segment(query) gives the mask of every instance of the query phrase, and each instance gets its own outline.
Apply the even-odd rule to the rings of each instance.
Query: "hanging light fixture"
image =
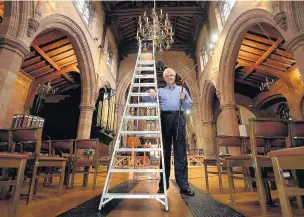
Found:
[[[174,41],[172,37],[173,37],[174,33],[167,13],[165,15],[162,10],[163,9],[160,9],[160,13],[159,15],[156,11],[156,5],[155,0],[154,1],[154,8],[153,8],[151,16],[147,16],[146,10],[144,13],[143,17],[139,16],[138,28],[137,33],[136,39],[139,41],[140,39],[143,43],[143,50],[147,52],[148,49],[152,44],[148,42],[145,42],[145,40],[153,40],[153,43],[155,47],[159,49],[159,51],[167,50],[171,48],[171,46]]]
[[[265,91],[263,90],[269,91],[271,87],[274,82],[274,80],[273,79],[269,80],[268,79],[267,75],[265,81],[266,82],[262,82],[259,88],[260,88],[260,91]]]

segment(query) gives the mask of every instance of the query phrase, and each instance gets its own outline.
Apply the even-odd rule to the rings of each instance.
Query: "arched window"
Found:
[[[219,2],[219,9],[222,21],[223,26],[226,22],[231,12],[231,10],[233,7],[235,3],[235,0],[224,0]]]
[[[278,110],[279,118],[282,119],[288,120],[292,120],[290,112],[289,107],[286,103],[283,103],[278,106]]]
[[[112,67],[113,55],[112,50],[110,44],[108,45],[107,58],[106,62],[109,69],[113,68]]]
[[[85,24],[89,26],[92,20],[93,13],[93,9],[91,1],[79,0],[74,0],[78,11],[82,17],[83,20]]]
[[[207,44],[203,45],[201,52],[202,56],[202,62],[204,68],[206,65],[207,65],[209,57],[210,49],[205,45]]]

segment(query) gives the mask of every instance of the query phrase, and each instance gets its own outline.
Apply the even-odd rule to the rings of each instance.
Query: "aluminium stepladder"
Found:
[[[165,206],[165,210],[168,211],[167,185],[165,177],[162,132],[161,128],[160,109],[160,105],[157,87],[157,79],[155,57],[155,48],[151,39],[152,48],[152,52],[142,52],[142,41],[139,41],[139,48],[130,88],[128,94],[121,121],[110,164],[108,171],[99,206],[99,211],[106,204],[113,199],[155,199]],[[113,173],[154,173],[159,171],[163,177],[163,185],[164,193],[160,194],[154,193],[108,193],[111,177]],[[125,168],[115,168],[115,159],[118,153],[123,152],[149,152],[151,151],[158,152],[160,157],[161,163],[163,169],[151,169],[145,168],[141,169],[137,168]],[[120,147],[123,142],[125,141],[127,136],[135,136],[139,135],[143,136],[152,135],[159,138],[159,146],[156,148],[128,148]],[[155,130],[144,131],[138,130],[138,120],[155,121]],[[154,88],[156,91],[156,102],[140,102],[140,97],[149,96],[149,92],[144,91],[142,88]],[[139,116],[139,108],[156,108],[156,113],[152,115]],[[129,122],[137,122],[137,130],[131,129],[130,128]],[[137,102],[133,102],[132,97],[137,97]],[[133,108],[137,112],[130,112]],[[140,83],[143,79],[146,83]]]

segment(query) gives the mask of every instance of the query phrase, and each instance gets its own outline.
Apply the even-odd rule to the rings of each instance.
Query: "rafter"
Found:
[[[45,83],[59,76],[68,72],[75,71],[75,72],[79,72],[78,68],[76,66],[78,65],[74,63],[75,64],[72,64],[63,68],[62,67],[60,71],[55,71],[55,72],[48,74],[50,75],[42,76],[41,78],[37,79],[37,83],[41,83],[39,84]]]
[[[264,74],[267,74],[278,77],[280,79],[289,87],[291,88],[292,86],[290,79],[288,76],[284,75],[284,72],[277,70],[261,65],[256,64],[239,58],[237,60],[240,65],[250,67],[263,71]]]
[[[186,17],[202,17],[203,15],[203,8],[197,7],[164,7],[163,9],[162,7],[163,13],[167,13],[170,14],[171,17],[177,16]],[[114,10],[108,14],[110,15],[108,16],[113,17],[128,18],[141,16],[146,10],[147,12],[147,8],[138,8],[134,9],[120,9]],[[151,10],[152,10],[152,8],[148,8]]]
[[[279,38],[279,40],[278,38],[274,44],[273,42],[273,45],[258,59],[255,64],[259,65],[274,51],[278,46],[279,45],[280,45],[283,40],[283,38]],[[242,78],[242,80],[243,80],[249,76],[254,70],[254,69],[252,66]]]

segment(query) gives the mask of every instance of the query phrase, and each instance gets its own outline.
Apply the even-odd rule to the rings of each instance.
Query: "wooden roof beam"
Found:
[[[274,76],[275,76],[283,81],[287,86],[287,87],[292,88],[292,84],[289,77],[284,74],[284,72],[278,70],[272,69],[268,67],[249,62],[250,61],[243,60],[239,58],[237,60],[239,64],[243,66],[252,67],[252,68],[260,70],[264,72],[264,74],[268,74]]]
[[[61,69],[50,57],[35,44],[33,42],[32,46],[44,59],[58,71],[61,71]],[[69,76],[65,75],[63,74],[65,73],[62,73],[63,77],[65,77],[71,84],[75,84],[75,83]]]
[[[79,72],[78,68],[77,67],[76,68],[77,64],[72,64],[68,66],[63,68],[59,71],[56,71],[48,75],[42,77],[38,79],[37,78],[37,83],[41,83],[39,84],[45,83],[59,76],[61,76],[61,75],[72,71]]]
[[[280,39],[277,39],[275,43],[273,43],[271,47],[256,61],[256,64],[259,65],[276,49],[281,43],[284,39],[282,38],[278,38]],[[251,74],[254,70],[254,69],[252,66],[247,72],[241,79],[243,79],[243,80]]]

